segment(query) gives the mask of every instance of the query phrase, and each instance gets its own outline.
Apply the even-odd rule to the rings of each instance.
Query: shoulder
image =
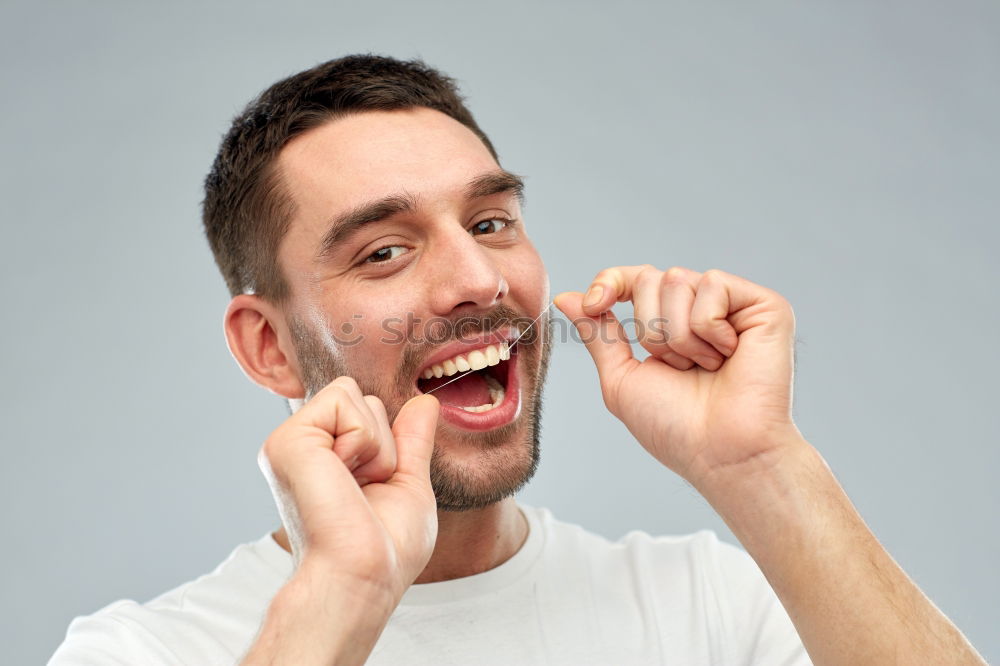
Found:
[[[237,656],[251,639],[270,600],[291,571],[291,561],[284,562],[281,549],[268,536],[263,539],[239,546],[212,572],[186,583],[144,603],[128,600],[117,601],[88,616],[75,618],[68,628],[65,640],[53,656],[50,665],[113,663],[182,663],[193,658],[216,658]]]
[[[49,666],[80,666],[94,664],[128,664],[140,659],[152,664],[163,664],[176,663],[177,657],[158,634],[156,623],[150,623],[142,618],[142,606],[133,600],[121,600],[110,604],[90,615],[74,618],[70,624],[63,642],[50,659]]]

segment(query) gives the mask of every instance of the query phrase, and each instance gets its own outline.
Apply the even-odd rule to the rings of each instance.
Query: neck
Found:
[[[473,575],[493,569],[511,558],[521,547],[527,538],[528,526],[525,518],[517,507],[512,497],[482,509],[462,512],[438,511],[438,535],[430,561],[413,583],[419,584],[444,581]],[[290,553],[291,549],[286,530],[282,527],[273,533],[273,538],[282,548]]]
[[[527,536],[528,530],[527,522],[511,497],[482,509],[460,512],[438,511],[439,529],[434,551],[428,564],[414,583],[425,583],[436,582],[474,575],[495,568],[509,559],[521,548]]]

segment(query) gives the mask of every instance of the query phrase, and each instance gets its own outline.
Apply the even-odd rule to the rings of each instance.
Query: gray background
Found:
[[[0,353],[3,464],[0,640],[7,663],[39,663],[56,647],[70,619],[125,596],[143,600],[210,569],[239,542],[255,539],[276,524],[276,514],[254,458],[260,442],[286,415],[281,402],[246,382],[226,351],[220,323],[228,299],[199,230],[200,184],[228,121],[251,96],[278,78],[344,53],[373,50],[403,57],[420,56],[458,78],[507,167],[528,177],[528,220],[557,290],[580,288],[602,267],[629,262],[723,268],[782,291],[796,307],[799,342],[796,416],[802,432],[821,450],[878,536],[909,573],[989,658],[1000,659],[997,413],[997,226],[1000,131],[1000,4],[994,2],[656,3],[507,3],[368,2],[202,3],[4,2],[0,16],[3,260]],[[548,390],[543,465],[522,499],[613,538],[634,529],[679,534],[708,526],[733,539],[704,501],[630,441],[624,428],[603,410],[589,359],[578,344],[556,349]]]

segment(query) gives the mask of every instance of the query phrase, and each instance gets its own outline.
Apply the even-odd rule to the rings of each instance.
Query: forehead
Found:
[[[497,168],[497,163],[479,138],[465,126],[444,114],[430,109],[418,108],[409,110],[366,112],[339,118],[300,135],[286,145],[278,159],[278,167],[297,210],[293,224],[309,222],[313,215],[319,214],[325,220],[362,202],[406,191],[422,201],[459,194],[472,176]]]

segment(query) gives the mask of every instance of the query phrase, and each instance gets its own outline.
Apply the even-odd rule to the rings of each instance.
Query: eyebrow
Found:
[[[335,217],[329,224],[317,254],[318,260],[328,257],[336,247],[368,225],[386,220],[400,213],[413,212],[417,206],[416,197],[409,193],[403,192],[364,203],[343,214]],[[509,192],[516,196],[519,202],[523,202],[524,183],[522,178],[510,172],[500,170],[477,176],[466,185],[465,196],[468,200]]]
[[[329,255],[333,249],[366,226],[376,222],[382,221],[400,213],[413,211],[416,207],[415,197],[407,193],[389,196],[362,204],[347,212],[335,218],[330,224],[326,233],[323,238],[317,257],[321,259]]]
[[[473,199],[508,192],[512,192],[522,204],[523,198],[524,183],[522,178],[510,172],[502,170],[481,175],[474,179],[466,186],[466,199]]]

